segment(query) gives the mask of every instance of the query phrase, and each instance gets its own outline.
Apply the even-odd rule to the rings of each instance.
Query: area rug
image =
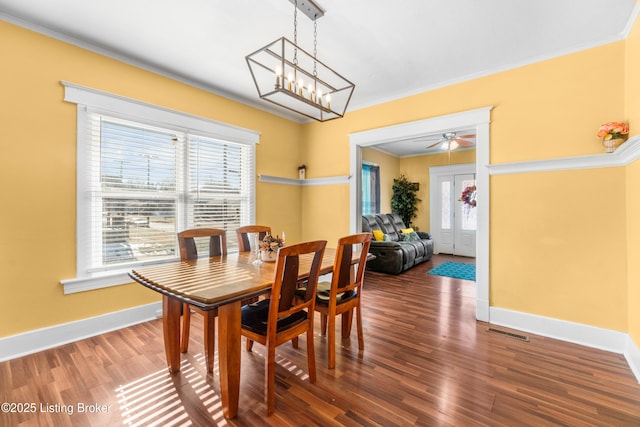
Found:
[[[476,268],[475,264],[470,264],[455,262],[446,262],[428,271],[429,274],[462,279],[465,280],[475,281],[476,277]]]

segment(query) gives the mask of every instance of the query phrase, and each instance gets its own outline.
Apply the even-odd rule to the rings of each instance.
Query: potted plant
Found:
[[[391,205],[392,211],[400,216],[407,227],[410,227],[412,219],[415,218],[417,210],[417,203],[421,201],[417,196],[417,192],[419,189],[419,183],[413,182],[409,182],[407,178],[402,174],[399,178],[395,179],[392,187],[393,195],[392,193]]]
[[[601,138],[606,153],[612,153],[621,144],[625,141],[629,133],[629,128],[628,124],[620,122],[609,122],[600,126],[597,134],[597,138]]]
[[[272,262],[276,261],[277,257],[278,249],[284,246],[284,240],[278,236],[274,236],[267,234],[260,243],[260,256],[262,261]]]

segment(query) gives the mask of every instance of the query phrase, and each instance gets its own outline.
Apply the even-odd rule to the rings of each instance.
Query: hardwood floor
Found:
[[[217,361],[213,376],[207,375],[202,342],[202,322],[192,321],[190,352],[182,356],[182,370],[174,376],[168,373],[164,357],[160,319],[28,356],[0,363],[0,402],[14,402],[14,409],[35,409],[30,413],[0,413],[1,426],[36,425],[58,426],[171,425],[292,426],[477,426],[640,426],[640,389],[623,356],[533,335],[528,342],[486,331],[490,325],[475,321],[474,283],[426,274],[430,268],[453,257],[435,256],[432,260],[396,277],[367,271],[363,299],[365,350],[359,355],[356,332],[337,346],[335,371],[327,369],[326,339],[316,334],[317,384],[308,383],[304,336],[297,351],[287,344],[277,348],[276,414],[265,417],[263,347],[255,344],[253,353],[243,351],[239,417],[225,421],[220,410]]]

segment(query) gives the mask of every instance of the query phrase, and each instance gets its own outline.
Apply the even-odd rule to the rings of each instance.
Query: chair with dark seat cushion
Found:
[[[254,341],[266,345],[265,364],[265,399],[267,403],[267,415],[273,414],[275,407],[275,347],[306,333],[309,382],[315,383],[316,377],[314,346],[314,311],[316,299],[316,289],[323,256],[327,241],[314,241],[279,248],[270,298],[242,307],[241,333],[249,342],[247,348],[250,352]],[[310,269],[306,290],[303,294],[296,294],[299,280],[300,263],[309,263]]]
[[[182,231],[178,233],[178,238],[181,261],[193,260],[198,258],[197,239],[204,238],[209,238],[209,257],[227,255],[227,247],[226,234],[225,230],[210,228],[197,228]],[[215,344],[215,317],[217,317],[217,309],[204,311],[183,302],[182,312],[183,312],[181,339],[181,352],[185,353],[188,349],[190,330],[190,326],[191,310],[198,312],[204,317],[204,335],[205,353],[208,373],[213,371]]]
[[[342,332],[343,338],[348,337],[354,309],[356,316],[358,339],[358,346],[360,351],[364,351],[364,344],[361,307],[362,288],[368,253],[372,237],[372,233],[362,233],[344,237],[338,240],[338,245],[333,269],[332,282],[320,282],[318,285],[315,309],[321,314],[321,331],[324,336],[328,326],[328,367],[331,369],[335,368],[336,359],[335,355],[336,351],[335,336],[336,316],[342,314]],[[361,251],[357,265],[352,264],[354,246]]]

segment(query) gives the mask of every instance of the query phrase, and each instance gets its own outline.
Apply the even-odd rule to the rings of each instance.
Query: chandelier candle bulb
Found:
[[[303,96],[303,93],[304,83],[302,79],[301,78],[298,82],[299,95],[302,96]]]
[[[316,97],[318,104],[322,105],[322,90],[318,88]]]
[[[326,99],[327,109],[329,109],[330,111],[331,107],[331,99],[330,94],[328,94],[326,95]]]
[[[293,74],[291,73],[289,73],[288,76],[287,80],[288,80],[287,88],[290,92],[292,89],[292,83],[294,80]]]
[[[281,86],[282,69],[279,65],[276,69],[275,73],[276,75],[276,88],[280,88]]]
[[[313,88],[312,84],[310,84],[308,85],[309,99],[311,101],[313,101],[313,97],[314,91],[313,93]]]

